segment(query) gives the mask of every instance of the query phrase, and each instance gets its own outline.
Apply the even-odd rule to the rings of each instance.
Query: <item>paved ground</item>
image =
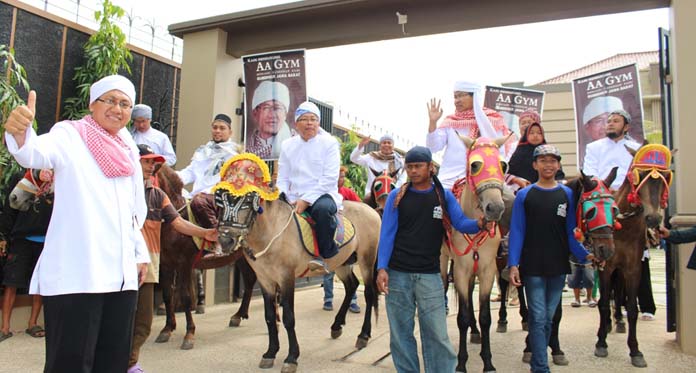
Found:
[[[251,302],[251,320],[245,320],[240,328],[227,328],[228,317],[237,309],[238,304],[207,307],[207,314],[197,316],[197,337],[194,350],[184,351],[178,349],[183,336],[184,320],[179,316],[180,330],[176,331],[171,341],[166,344],[153,344],[155,334],[164,325],[164,317],[155,317],[153,336],[146,342],[141,355],[141,365],[149,372],[278,372],[288,349],[284,331],[281,335],[281,348],[275,367],[269,370],[256,368],[267,343],[262,301],[259,297]],[[598,316],[596,309],[586,307],[576,308],[569,307],[571,293],[564,294],[564,316],[561,326],[561,344],[571,363],[566,367],[551,367],[554,372],[696,372],[696,357],[680,353],[673,333],[665,333],[665,310],[661,305],[657,313],[657,320],[652,322],[638,321],[638,335],[641,348],[649,365],[647,369],[633,368],[629,361],[626,335],[610,334],[608,338],[610,357],[603,359],[594,357],[593,353]],[[394,372],[394,366],[389,357],[376,365],[372,364],[389,351],[388,326],[383,306],[380,311],[380,320],[373,332],[373,338],[367,348],[341,361],[340,359],[351,352],[362,321],[362,315],[348,314],[348,324],[342,337],[336,340],[330,338],[329,329],[334,313],[321,310],[323,292],[318,286],[297,292],[297,329],[302,352],[298,372]],[[0,372],[40,372],[43,366],[44,350],[43,340],[38,340],[21,333],[0,344]],[[517,309],[513,308],[509,317],[510,321],[508,334],[492,333],[492,349],[495,365],[499,372],[528,372],[528,366],[520,361],[525,333],[521,330]],[[659,283],[664,275],[659,269],[661,260],[658,252],[654,257],[655,294],[659,304],[664,305],[664,288]],[[475,345],[470,350],[469,372],[482,371],[482,363],[478,356],[479,346]],[[452,314],[447,319],[451,339],[457,342],[456,318]],[[499,304],[493,304],[496,312]],[[364,305],[361,293],[360,303]],[[385,305],[382,298],[379,305]],[[450,299],[454,298],[450,290]]]

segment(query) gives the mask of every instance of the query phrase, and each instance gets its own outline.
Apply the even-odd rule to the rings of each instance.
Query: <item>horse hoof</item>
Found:
[[[626,327],[625,323],[617,323],[616,328],[616,333],[621,333],[625,334],[626,332]]]
[[[471,334],[470,337],[470,343],[475,344],[481,344],[481,335],[479,334]]]
[[[569,365],[569,361],[564,354],[559,354],[557,355],[552,355],[552,359],[554,364],[560,366],[565,366]]]
[[[205,305],[197,305],[195,311],[196,314],[204,314],[205,312]]]
[[[597,357],[601,357],[603,358],[608,356],[608,349],[605,347],[596,347],[595,350],[594,355]]]
[[[528,331],[528,324],[527,322],[523,322],[521,323],[522,327],[523,332],[524,331]]]
[[[336,339],[340,337],[342,334],[342,329],[339,329],[335,330],[331,330],[331,337],[332,339]]]
[[[182,343],[180,349],[185,350],[189,350],[193,349],[194,345],[193,341],[185,339]]]
[[[158,307],[156,311],[156,315],[161,316],[166,315],[166,309],[163,307]]]
[[[274,365],[274,359],[272,358],[262,358],[259,364],[259,368],[264,369],[268,369],[273,367]]]
[[[164,343],[168,342],[171,336],[171,333],[169,333],[163,332],[159,334],[155,341],[155,343]]]
[[[498,324],[496,330],[497,333],[506,333],[507,331],[507,325],[505,324]]]
[[[282,369],[281,368],[281,373],[295,373],[297,370],[297,366],[299,366],[295,363],[284,363]]]
[[[362,349],[366,347],[368,343],[368,339],[366,338],[358,337],[355,345],[356,349]]]
[[[631,361],[632,365],[639,368],[643,368],[647,367],[647,363],[642,355],[637,355],[639,356],[633,356],[631,357]]]
[[[523,352],[522,362],[529,364],[531,361],[532,353],[530,352]]]
[[[241,317],[233,317],[235,316],[231,317],[229,323],[229,327],[236,327],[240,326],[242,320]]]

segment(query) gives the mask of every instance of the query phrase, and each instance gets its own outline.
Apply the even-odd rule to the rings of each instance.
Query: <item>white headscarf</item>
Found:
[[[482,85],[473,82],[461,81],[457,81],[454,85],[454,91],[473,93],[473,109],[481,137],[486,137],[490,139],[494,139],[498,137],[498,135],[483,110],[483,104]]]
[[[91,104],[102,95],[107,92],[113,90],[118,90],[124,93],[131,101],[131,105],[135,104],[136,95],[135,88],[132,82],[123,76],[117,75],[111,75],[103,78],[91,85],[90,90],[90,104]]]

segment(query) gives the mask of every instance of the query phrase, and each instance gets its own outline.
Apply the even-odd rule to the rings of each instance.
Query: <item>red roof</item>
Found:
[[[659,62],[658,51],[648,51],[646,52],[624,53],[619,54],[569,72],[549,79],[538,83],[535,85],[544,85],[564,83],[570,83],[575,79],[618,67],[624,66],[636,63],[639,71],[648,68],[650,64]]]

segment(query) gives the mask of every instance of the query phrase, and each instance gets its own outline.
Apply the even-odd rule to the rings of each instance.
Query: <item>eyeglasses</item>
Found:
[[[96,101],[102,102],[112,107],[117,106],[117,105],[123,110],[129,110],[133,107],[132,106],[129,101],[116,101],[110,98],[105,99],[97,98]]]
[[[285,113],[286,111],[285,107],[281,104],[277,104],[271,105],[267,104],[263,104],[258,107],[262,112],[267,113],[271,112],[271,111],[275,113]]]
[[[317,118],[313,116],[309,118],[305,117],[297,119],[297,123],[303,122],[306,123],[311,123],[313,124],[320,123],[320,120]]]

